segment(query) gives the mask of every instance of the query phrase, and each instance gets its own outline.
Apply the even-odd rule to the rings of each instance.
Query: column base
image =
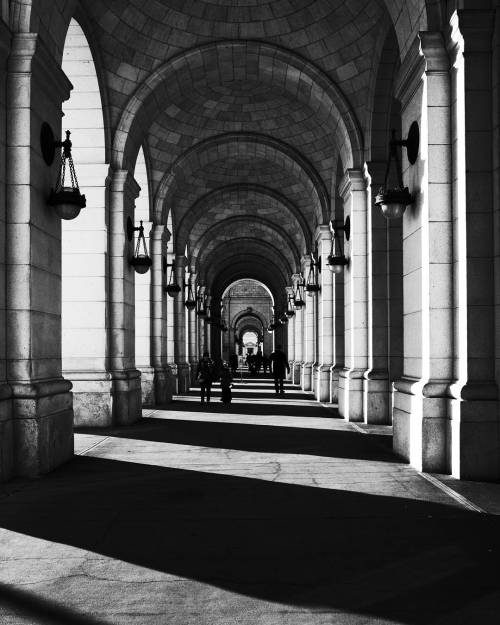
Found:
[[[7,383],[0,386],[0,482],[6,481],[13,476],[14,468],[14,439],[13,430],[11,388]]]
[[[292,372],[292,383],[295,385],[301,385],[301,374],[303,362],[299,361],[295,361],[294,360],[292,368],[291,366]]]
[[[450,416],[448,436],[451,460],[451,474],[458,479],[489,481],[500,481],[500,424],[498,416],[498,404],[496,383],[487,384],[467,385],[461,392],[461,399],[450,399]]]
[[[155,405],[161,405],[166,404],[172,401],[172,395],[171,391],[172,383],[170,378],[171,374],[169,368],[158,367],[154,369],[154,397]]]
[[[64,376],[72,382],[73,386],[73,407],[74,417],[73,421],[75,427],[110,427],[113,423],[112,413],[113,409],[113,397],[111,375],[107,372],[63,371]]]
[[[390,397],[390,383],[388,377],[388,372],[383,370],[372,370],[366,373],[364,383],[364,422],[368,424],[391,425],[392,419]]]
[[[363,387],[365,370],[343,368],[339,373],[339,389],[338,404],[339,414],[348,421],[353,422],[362,422],[364,419],[363,409],[364,401]]]
[[[307,391],[311,391],[313,387],[313,363],[303,363],[301,371],[301,384],[302,390]]]
[[[14,475],[25,477],[33,477],[50,471],[71,459],[73,455],[73,415],[71,383],[62,378],[26,383],[12,383],[12,404],[14,448]]]
[[[178,369],[176,363],[169,363],[166,368],[167,373],[168,385],[168,391],[171,396],[178,394]]]
[[[112,420],[114,425],[128,425],[137,421],[142,417],[141,392],[141,384],[140,371],[136,369],[127,369],[129,370],[112,371],[110,372],[112,383],[113,402],[112,409]]]
[[[330,403],[338,405],[339,399],[339,382],[340,372],[342,368],[334,366],[330,370]]]
[[[450,458],[448,447],[448,433],[449,427],[448,408],[450,397],[446,396],[448,385],[442,382],[436,384],[428,383],[424,385],[420,380],[408,378],[402,378],[395,383],[394,407],[393,412],[393,451],[420,471],[442,473],[451,473]],[[435,386],[432,397],[426,396],[432,386]]]
[[[141,388],[142,406],[149,408],[154,407],[156,403],[155,390],[155,371],[153,367],[147,366],[139,366],[136,368],[140,371],[141,377]]]
[[[316,398],[319,402],[326,403],[330,402],[330,380],[331,366],[327,365],[319,365],[315,367],[315,394]]]
[[[177,385],[179,394],[184,394],[188,392],[190,387],[190,368],[188,362],[184,363],[177,363]]]

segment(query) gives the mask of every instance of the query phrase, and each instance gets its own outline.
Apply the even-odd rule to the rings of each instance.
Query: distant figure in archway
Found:
[[[283,384],[286,373],[290,371],[287,355],[282,350],[282,346],[278,345],[275,351],[270,356],[271,366],[274,379],[276,394],[279,395],[284,395],[284,391]]]
[[[229,362],[230,368],[233,376],[235,375],[238,368],[238,354],[234,353],[230,355]]]
[[[201,391],[201,403],[204,403],[205,395],[208,404],[210,401],[211,388],[215,374],[215,366],[207,351],[205,351],[197,366],[197,381],[199,382]]]
[[[262,367],[263,358],[261,349],[259,348],[255,356],[254,364],[255,366],[255,371],[256,375],[259,375],[261,367]]]

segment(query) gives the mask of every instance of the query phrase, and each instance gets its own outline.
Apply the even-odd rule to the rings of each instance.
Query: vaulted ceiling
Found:
[[[400,3],[386,0],[151,0],[82,0],[72,8],[91,45],[101,85],[105,110],[109,159],[114,166],[133,169],[139,148],[143,147],[148,167],[153,221],[172,224],[175,252],[182,254],[187,249],[189,263],[202,279],[220,287],[230,276],[253,277],[275,288],[282,288],[299,268],[300,257],[311,249],[315,226],[328,222],[332,214],[337,172],[360,165],[366,157],[367,139],[371,130],[380,59],[388,66],[397,62],[403,46],[401,23],[408,32],[419,28],[424,2]],[[269,264],[273,263],[275,278],[269,278]]]

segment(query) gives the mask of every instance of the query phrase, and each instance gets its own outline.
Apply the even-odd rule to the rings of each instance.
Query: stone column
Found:
[[[316,398],[321,402],[330,402],[330,375],[333,362],[333,274],[328,268],[326,262],[331,250],[331,233],[328,225],[323,225],[318,227],[316,234],[316,240],[318,244],[318,253],[321,260],[320,286],[321,290],[319,295],[318,316],[318,348],[317,383],[315,391]]]
[[[140,190],[132,175],[126,170],[112,171],[110,195],[110,221],[109,225],[110,241],[110,286],[109,290],[110,306],[110,352],[109,363],[113,394],[112,420],[116,425],[126,425],[141,418],[141,394],[140,373],[135,366],[135,293],[134,270],[129,261],[133,255],[133,241],[127,241],[127,221],[129,217],[134,223],[134,214],[135,200]]]
[[[111,425],[113,397],[111,377],[108,370],[108,285],[109,281],[108,260],[109,255],[108,208],[106,201],[111,180],[109,176],[109,166],[104,164],[83,164],[77,163],[80,184],[85,181],[83,188],[88,203],[76,220],[62,222],[62,363],[64,376],[73,382],[74,426],[99,427]]]
[[[402,104],[403,133],[405,137],[411,124],[415,120],[419,122],[421,140],[419,157],[415,165],[410,166],[403,150],[404,179],[411,192],[416,193],[416,202],[407,209],[403,217],[404,313],[404,376],[395,383],[394,408],[394,450],[421,471],[445,472],[449,469],[447,449],[450,386],[453,376],[453,326],[454,320],[452,243],[453,233],[451,194],[451,162],[449,58],[444,48],[442,35],[438,33],[420,33],[420,46],[409,55],[400,72],[398,96]]]
[[[500,381],[499,355],[500,343],[492,338],[499,335],[500,288],[500,201],[499,138],[500,110],[498,96],[500,57],[500,17],[497,10],[461,10],[452,19],[452,31],[448,51],[452,62],[451,79],[451,130],[453,185],[452,195],[454,227],[453,253],[455,298],[455,333],[451,338],[455,345],[454,371],[456,382],[450,388],[450,418],[446,454],[451,466],[447,466],[454,476],[463,479],[500,480],[500,418],[498,400],[498,385]]]
[[[166,294],[164,300],[165,329],[166,333],[166,353],[167,365],[169,374],[170,386],[169,390],[171,395],[178,394],[178,381],[175,348],[175,342],[176,338],[175,329],[175,297]],[[167,252],[166,257],[168,266],[164,278],[165,287],[169,280],[172,263],[176,256],[171,252]]]
[[[2,385],[2,430],[4,434],[9,448],[2,460],[2,471],[5,477],[12,475],[33,476],[50,471],[73,456],[73,415],[71,385],[61,374],[61,222],[46,200],[56,179],[59,159],[50,168],[43,160],[38,139],[42,121],[48,122],[57,136],[61,131],[61,103],[68,98],[71,85],[37,35],[32,33],[13,35],[7,75],[6,219],[5,234],[6,284],[6,377],[10,383],[10,390]],[[5,418],[9,413],[4,404],[12,390],[12,426]]]
[[[155,374],[152,362],[152,285],[153,267],[147,272],[141,275],[134,271],[135,305],[135,364],[141,375],[141,390],[142,406],[151,407],[155,405],[155,391],[154,380]],[[154,228],[152,223],[144,219],[144,215],[141,215],[143,221],[144,233],[147,248],[151,257],[151,238]],[[138,223],[140,218],[136,209],[136,220]],[[138,239],[134,238],[134,246]]]
[[[303,362],[303,343],[304,339],[303,335],[304,331],[304,308],[297,310],[294,319],[294,332],[295,356],[293,364],[293,373],[292,382],[296,385],[301,385],[301,374]],[[292,276],[292,281],[295,286],[295,291],[297,282],[301,280],[301,274],[296,274]]]
[[[304,311],[303,350],[303,357],[304,361],[302,365],[301,378],[301,385],[303,390],[308,391],[312,390],[312,371],[314,363],[314,326],[315,304],[315,293],[310,296],[304,295],[305,307]],[[307,277],[311,260],[310,255],[305,255],[302,259],[302,274]]]
[[[364,419],[365,423],[390,424],[392,420],[392,408],[388,365],[389,361],[389,293],[388,272],[390,268],[388,264],[388,231],[392,220],[388,220],[382,215],[379,207],[374,204],[375,197],[384,182],[386,163],[378,162],[370,162],[367,167],[370,178],[370,198],[367,214],[367,253],[368,327],[368,369],[365,374],[364,389]]]
[[[196,308],[187,312],[188,318],[188,326],[189,330],[188,339],[188,359],[190,367],[190,376],[191,384],[195,382],[197,364],[200,357],[198,350],[198,325],[196,312]],[[191,272],[189,278],[192,290],[194,296],[196,292],[196,273]]]
[[[364,417],[364,378],[368,365],[368,327],[367,256],[367,234],[368,182],[365,172],[351,169],[346,172],[340,186],[340,192],[344,205],[344,218],[350,217],[351,231],[350,241],[345,244],[345,254],[349,259],[349,263],[344,270],[345,338],[345,366],[339,377],[339,413],[349,421],[363,421]]]
[[[6,260],[5,256],[6,248],[6,157],[6,90],[5,81],[0,82],[0,482],[10,478],[12,474],[14,461],[13,454],[13,433],[11,388],[7,381],[6,352],[6,313],[5,284]],[[7,59],[10,48],[11,36],[6,24],[0,19],[0,74],[5,77],[7,73]]]
[[[290,372],[287,373],[287,379],[293,381],[293,370],[295,358],[295,314],[291,319],[290,317],[287,327],[288,336],[287,347],[287,354],[290,367]],[[290,296],[293,298],[293,287],[286,287],[287,299],[287,303]],[[288,310],[288,304],[286,309]]]
[[[164,315],[164,299],[168,297],[164,292],[163,277],[163,258],[170,235],[169,231],[162,224],[154,224],[150,236],[150,253],[152,261],[151,274],[151,362],[154,372],[153,384],[155,405],[160,405],[170,401],[172,397],[168,368],[167,356],[164,350],[164,335],[166,331]]]
[[[186,258],[182,255],[176,255],[175,260],[175,266],[177,279],[178,283],[181,287],[181,291],[176,295],[174,303],[175,335],[175,342],[174,346],[175,352],[175,361],[177,366],[178,392],[183,393],[187,392],[189,388],[189,366],[186,359],[186,310],[184,305],[185,299],[185,290],[183,286],[185,277],[185,268]]]

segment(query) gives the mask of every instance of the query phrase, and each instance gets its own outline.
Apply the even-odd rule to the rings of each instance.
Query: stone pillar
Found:
[[[290,370],[287,374],[286,379],[292,381],[293,381],[293,370],[295,358],[295,314],[289,321],[287,325],[287,354],[290,367]],[[287,300],[287,304],[285,310],[288,310],[288,298],[291,296],[293,300],[293,287],[286,287]]]
[[[175,297],[166,294],[164,300],[164,307],[166,338],[166,357],[170,383],[169,393],[173,395],[178,393],[178,381],[175,348],[175,342],[176,338],[175,329]],[[168,266],[164,278],[165,285],[169,282],[172,262],[174,261],[175,257],[174,253],[168,252],[166,256]]]
[[[452,196],[454,227],[453,252],[455,299],[455,335],[451,339],[455,345],[455,381],[450,390],[450,418],[447,434],[446,457],[451,466],[445,466],[456,477],[463,479],[500,480],[500,418],[498,400],[498,385],[500,381],[500,368],[495,366],[495,355],[498,363],[499,342],[492,339],[499,336],[500,220],[499,137],[500,112],[498,93],[500,49],[500,17],[497,10],[461,10],[452,19],[451,40],[448,49],[452,63],[451,76],[451,129],[453,188]]]
[[[330,377],[333,360],[333,274],[328,268],[326,262],[331,250],[331,234],[329,226],[323,225],[318,227],[316,234],[316,240],[318,244],[318,252],[321,263],[320,283],[321,289],[319,296],[318,315],[318,359],[315,394],[319,402],[330,402]]]
[[[453,328],[454,320],[452,243],[453,233],[451,194],[451,162],[449,58],[445,50],[441,33],[420,33],[420,47],[410,54],[401,69],[399,80],[399,98],[402,103],[403,136],[415,120],[419,122],[421,139],[419,159],[410,167],[403,150],[404,179],[411,192],[416,193],[416,203],[407,209],[403,217],[404,291],[404,376],[395,383],[394,408],[394,447],[396,452],[411,462],[417,469],[425,471],[446,472],[449,468],[447,449],[450,386],[453,376]]]
[[[134,271],[135,307],[135,364],[141,375],[141,388],[142,406],[151,407],[155,405],[154,368],[152,364],[152,285],[153,267],[147,273],[139,274]],[[146,244],[150,256],[152,255],[151,246],[151,237],[154,227],[152,223],[146,220],[144,215],[140,215],[137,209],[135,218],[138,223],[142,217]]]
[[[185,268],[186,258],[182,255],[176,255],[175,260],[175,266],[177,279],[178,283],[181,287],[181,291],[176,295],[174,303],[175,335],[175,342],[174,346],[175,352],[175,360],[177,367],[178,389],[178,393],[186,393],[189,388],[189,366],[186,359],[186,310],[184,305],[185,299],[185,290],[183,286],[185,277]]]
[[[10,478],[13,472],[14,459],[13,454],[14,449],[11,392],[11,388],[7,381],[6,354],[6,313],[5,284],[6,260],[5,255],[6,247],[6,172],[6,87],[4,80],[0,84],[0,482]],[[5,23],[0,20],[0,75],[7,76],[7,57],[10,49],[11,35]]]
[[[392,406],[388,365],[389,361],[389,317],[388,248],[389,241],[388,234],[391,221],[397,220],[388,220],[382,215],[379,207],[374,204],[375,196],[384,183],[386,163],[370,162],[367,167],[370,178],[370,200],[368,204],[367,219],[367,279],[368,301],[368,369],[365,374],[364,389],[364,419],[365,423],[390,424],[392,420]]]
[[[108,370],[108,284],[109,280],[108,263],[109,252],[108,221],[108,208],[106,201],[111,180],[108,175],[110,166],[103,164],[78,164],[79,179],[85,183],[83,187],[87,201],[87,206],[76,219],[62,223],[62,363],[64,376],[73,382],[74,425],[92,427],[111,425],[113,398],[111,377]]]
[[[294,343],[295,347],[294,352],[295,357],[293,362],[292,373],[293,371],[292,381],[294,385],[301,385],[301,374],[303,362],[303,348],[304,316],[304,308],[297,310],[294,319]],[[292,276],[292,281],[295,286],[301,279],[301,274],[296,274]]]
[[[198,350],[198,325],[196,311],[196,307],[195,309],[187,311],[188,319],[188,359],[190,367],[190,375],[191,385],[195,382],[197,364],[200,357]],[[192,289],[193,296],[196,292],[196,274],[192,271],[189,276],[189,279]]]
[[[339,375],[339,413],[349,421],[364,421],[364,378],[368,365],[368,306],[367,275],[367,223],[368,197],[368,182],[365,172],[351,169],[346,172],[340,186],[340,192],[344,205],[344,218],[350,217],[351,231],[350,241],[345,243],[345,253],[350,262],[344,269],[345,346],[345,366]]]
[[[6,222],[5,238],[6,278],[6,377],[10,383],[13,424],[9,425],[5,403],[10,393],[3,384],[0,398],[3,414],[0,422],[10,448],[2,462],[4,477],[11,475],[32,476],[47,472],[71,458],[73,451],[73,415],[71,385],[61,374],[61,222],[47,202],[47,198],[57,176],[58,158],[50,168],[43,160],[38,139],[42,121],[48,122],[58,136],[61,125],[61,103],[69,97],[70,83],[35,33],[13,35],[7,75]]]
[[[303,346],[303,357],[304,361],[302,365],[301,378],[301,385],[303,390],[308,391],[312,390],[312,384],[313,378],[312,373],[314,362],[314,337],[315,305],[315,293],[310,296],[306,295],[304,297],[305,304],[304,313]],[[307,277],[311,260],[310,255],[305,255],[302,259],[302,274]]]
[[[150,236],[150,253],[152,261],[151,274],[151,362],[154,373],[153,383],[155,404],[160,405],[170,401],[172,397],[167,358],[164,349],[164,335],[166,331],[164,315],[164,299],[168,297],[164,292],[163,283],[163,258],[170,235],[169,231],[162,224],[154,224]]]
[[[135,366],[135,315],[134,270],[130,263],[130,259],[133,255],[133,241],[127,241],[127,219],[134,221],[134,202],[140,190],[132,175],[126,170],[117,170],[112,173],[110,196],[110,222],[109,226],[110,238],[110,286],[109,290],[110,306],[110,353],[109,362],[113,393],[112,420],[116,425],[127,425],[141,418],[141,394],[140,373]]]

